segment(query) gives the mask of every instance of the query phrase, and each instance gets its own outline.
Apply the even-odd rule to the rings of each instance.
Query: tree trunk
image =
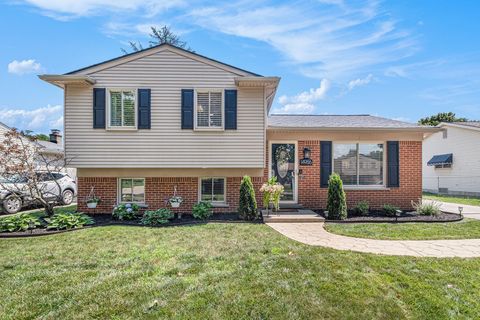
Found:
[[[49,217],[51,217],[54,213],[54,205],[52,203],[48,203],[48,202],[44,204],[45,214]]]

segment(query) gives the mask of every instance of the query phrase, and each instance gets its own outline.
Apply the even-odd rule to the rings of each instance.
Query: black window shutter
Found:
[[[138,129],[151,129],[151,89],[138,89]]]
[[[236,130],[237,128],[237,90],[225,90],[225,129]]]
[[[192,89],[182,89],[181,104],[181,128],[184,129],[193,129],[194,111],[194,90]]]
[[[330,141],[321,141],[320,144],[320,186],[326,188],[324,187],[328,187],[328,181],[330,176],[332,172],[332,142]]]
[[[387,187],[400,187],[399,168],[399,141],[387,141]]]
[[[106,121],[105,117],[106,115],[106,88],[94,88],[93,91],[93,129],[105,129]]]

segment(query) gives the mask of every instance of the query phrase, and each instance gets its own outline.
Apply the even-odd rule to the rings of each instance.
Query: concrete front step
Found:
[[[262,210],[263,219],[265,223],[289,223],[287,222],[296,223],[314,223],[323,222],[325,219],[321,216],[317,215],[316,213],[311,210],[305,209],[300,209],[302,210],[297,210],[289,212],[284,211],[279,213],[272,212],[268,216],[266,210]]]

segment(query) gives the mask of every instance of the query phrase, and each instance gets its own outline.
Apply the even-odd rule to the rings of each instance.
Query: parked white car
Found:
[[[4,211],[9,214],[16,213],[22,209],[22,208],[36,203],[35,199],[28,188],[28,182],[26,177],[17,176],[4,176],[0,178],[0,203]],[[45,172],[37,172],[37,178],[40,182],[38,188],[42,193],[44,198],[53,202],[59,202],[65,205],[71,204],[73,201],[77,193],[77,186],[75,180],[64,173],[56,172],[49,173]]]

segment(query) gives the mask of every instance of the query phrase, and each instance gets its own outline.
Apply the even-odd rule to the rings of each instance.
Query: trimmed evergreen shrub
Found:
[[[245,175],[241,181],[240,190],[239,205],[238,212],[240,217],[245,220],[255,220],[258,215],[257,205],[254,188],[250,176]]]
[[[328,219],[335,220],[344,220],[347,216],[347,212],[346,197],[345,193],[343,189],[343,183],[340,177],[337,173],[333,173],[329,178],[328,185],[328,194],[327,203]]]

